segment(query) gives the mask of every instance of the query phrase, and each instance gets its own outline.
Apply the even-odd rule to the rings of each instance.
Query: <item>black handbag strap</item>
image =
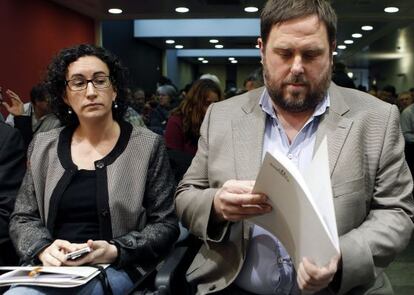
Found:
[[[97,268],[99,271],[98,277],[102,285],[104,295],[113,295],[113,292],[109,282],[107,274],[105,270],[106,269],[99,265],[93,265],[93,267]]]

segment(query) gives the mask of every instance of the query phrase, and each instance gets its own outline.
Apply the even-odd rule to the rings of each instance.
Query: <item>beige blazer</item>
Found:
[[[325,134],[328,140],[330,167],[335,209],[342,256],[342,270],[340,294],[393,294],[383,270],[408,244],[413,228],[412,178],[404,158],[404,141],[400,129],[398,108],[360,91],[339,87],[332,83],[329,89],[330,107],[319,123],[316,140],[317,147]],[[261,165],[265,124],[265,116],[258,103],[264,88],[261,88],[210,106],[202,125],[197,154],[179,186],[176,195],[176,209],[182,223],[194,234],[205,241],[187,272],[187,280],[198,285],[198,294],[212,293],[228,286],[236,277],[242,266],[249,238],[249,222],[230,223],[215,227],[210,217],[213,198],[217,190],[229,179],[254,180]],[[327,289],[319,294],[333,294],[333,290]]]

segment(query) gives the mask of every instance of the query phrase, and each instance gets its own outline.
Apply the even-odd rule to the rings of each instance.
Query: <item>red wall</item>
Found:
[[[28,101],[31,87],[41,79],[50,60],[61,49],[78,43],[95,43],[95,29],[94,20],[47,0],[0,0],[0,85],[3,89],[3,97],[5,89],[11,89],[18,93],[23,101]],[[6,113],[3,107],[1,107],[2,114]]]

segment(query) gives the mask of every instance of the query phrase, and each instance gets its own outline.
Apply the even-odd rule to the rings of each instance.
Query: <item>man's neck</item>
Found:
[[[290,144],[296,136],[300,131],[312,115],[314,111],[314,109],[303,112],[295,113],[290,112],[274,106],[275,110],[280,122],[281,123],[288,138]]]

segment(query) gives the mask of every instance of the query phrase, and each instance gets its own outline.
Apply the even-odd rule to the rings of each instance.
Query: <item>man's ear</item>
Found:
[[[261,57],[261,63],[263,63],[263,61],[265,53],[265,46],[261,37],[260,36],[257,40],[257,45],[258,43]]]
[[[334,58],[333,53],[335,51],[337,43],[336,40],[334,40],[331,45],[330,51],[331,53],[331,63],[332,67],[334,62],[333,61]]]

